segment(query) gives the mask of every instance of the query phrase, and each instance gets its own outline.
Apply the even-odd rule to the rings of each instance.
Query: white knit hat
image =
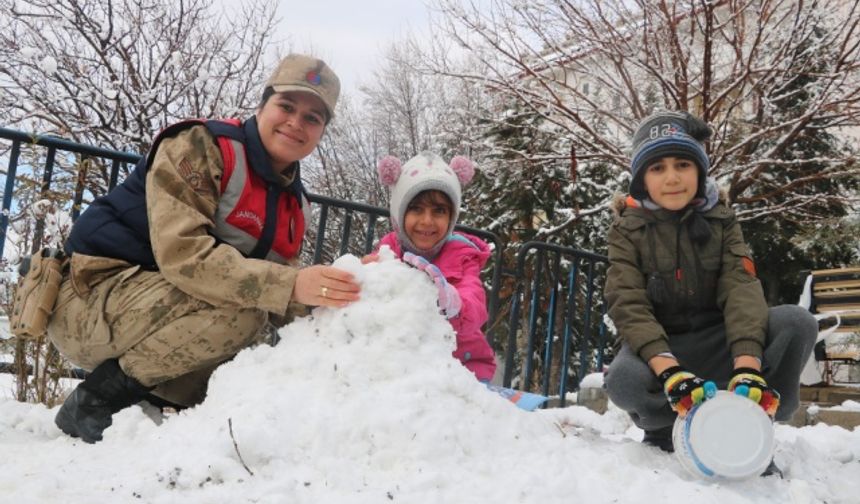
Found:
[[[455,156],[449,165],[444,162],[441,157],[430,152],[422,152],[402,165],[399,159],[393,156],[386,156],[378,162],[378,172],[382,183],[391,188],[390,205],[390,216],[392,228],[397,234],[404,249],[432,259],[437,253],[446,240],[442,240],[431,250],[420,250],[411,242],[403,229],[404,217],[409,204],[421,192],[429,190],[437,190],[447,195],[451,200],[453,207],[452,215],[446,235],[450,235],[458,221],[461,199],[462,185],[466,185],[474,176],[474,166],[470,160],[461,156]]]

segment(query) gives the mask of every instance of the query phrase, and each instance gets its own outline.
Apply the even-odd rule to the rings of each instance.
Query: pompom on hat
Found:
[[[467,185],[474,176],[474,165],[470,160],[462,156],[455,156],[449,164],[436,154],[423,151],[403,164],[395,156],[386,156],[378,162],[377,169],[380,181],[390,188],[390,217],[392,226],[405,250],[430,258],[434,257],[444,243],[444,239],[432,250],[420,250],[411,242],[403,229],[404,218],[410,202],[423,191],[436,190],[446,194],[451,201],[453,207],[447,235],[451,234],[458,220],[463,186]]]
[[[653,114],[642,121],[637,128],[632,141],[631,180],[629,188],[630,195],[639,200],[645,200],[648,196],[644,183],[644,173],[647,166],[663,157],[669,156],[689,159],[696,163],[699,175],[697,197],[704,197],[705,183],[710,165],[709,159],[702,144],[711,136],[712,130],[704,121],[686,112],[662,111]]]

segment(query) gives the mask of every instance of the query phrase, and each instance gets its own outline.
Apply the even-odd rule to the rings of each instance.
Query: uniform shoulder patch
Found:
[[[183,157],[179,163],[178,168],[179,173],[189,186],[195,193],[202,194],[206,192],[205,190],[203,176],[199,171],[195,170],[192,163],[187,158]]]
[[[755,265],[752,259],[745,256],[741,258],[744,269],[747,273],[753,277],[757,277],[757,273]]]

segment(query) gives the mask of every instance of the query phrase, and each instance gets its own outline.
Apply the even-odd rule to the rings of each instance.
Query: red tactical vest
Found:
[[[221,181],[221,196],[215,216],[215,227],[211,232],[217,238],[235,247],[247,256],[253,251],[263,233],[267,208],[267,195],[271,186],[249,166],[245,145],[241,142],[225,136],[217,136],[218,145],[220,149],[224,165],[224,171]],[[300,253],[305,230],[305,217],[303,209],[309,209],[309,203],[301,192],[302,202],[298,200],[296,193],[288,190],[280,190],[276,207],[275,233],[271,248],[264,259],[283,264]],[[231,124],[240,125],[238,120],[226,120]]]

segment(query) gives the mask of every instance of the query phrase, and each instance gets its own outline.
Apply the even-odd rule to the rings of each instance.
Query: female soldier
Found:
[[[101,440],[113,413],[153,395],[184,407],[201,402],[212,370],[261,337],[269,321],[282,325],[302,305],[343,306],[357,299],[359,288],[349,273],[327,266],[297,267],[309,205],[300,180],[299,161],[313,152],[333,115],[340,87],[338,78],[323,61],[302,54],[284,57],[264,86],[262,99],[255,114],[243,121],[185,121],[166,128],[154,141],[149,153],[123,183],[107,195],[94,201],[75,223],[64,249],[69,259],[47,336],[69,360],[91,372],[62,405],[54,421],[63,432],[91,443]]]

